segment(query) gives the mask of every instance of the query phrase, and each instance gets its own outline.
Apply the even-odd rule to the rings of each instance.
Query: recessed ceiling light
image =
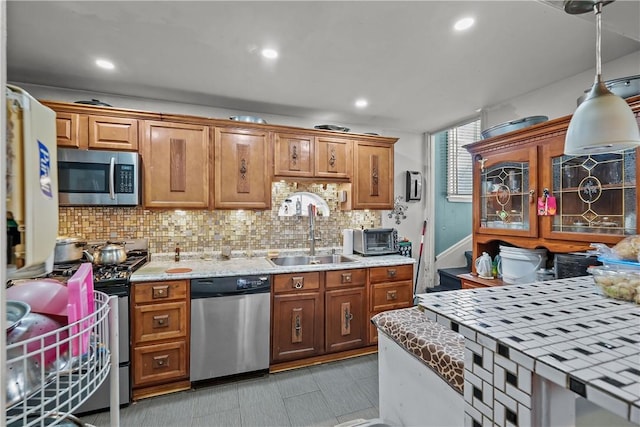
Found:
[[[268,48],[266,48],[261,51],[262,56],[269,59],[274,59],[278,57],[278,53],[276,50]]]
[[[101,59],[99,59],[95,61],[95,62],[98,67],[111,70],[115,68],[114,64],[111,62],[107,60]]]
[[[358,108],[364,108],[368,106],[368,101],[365,99],[359,99],[355,101],[355,106]]]
[[[474,18],[470,17],[466,17],[459,20],[454,24],[454,29],[458,31],[462,31],[468,29],[473,26],[474,22],[475,22]]]

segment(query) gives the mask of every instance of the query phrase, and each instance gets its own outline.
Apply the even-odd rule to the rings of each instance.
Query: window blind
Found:
[[[462,146],[480,140],[480,118],[473,121],[457,126],[447,130],[447,194],[449,197],[468,196],[469,201],[472,193],[472,159],[470,153]]]

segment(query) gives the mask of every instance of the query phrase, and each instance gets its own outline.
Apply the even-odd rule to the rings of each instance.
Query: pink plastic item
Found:
[[[91,333],[91,328],[96,320],[92,317],[86,318],[94,313],[95,308],[93,276],[92,263],[83,263],[72,277],[67,281],[68,297],[67,311],[69,324],[72,325],[70,330],[72,338],[72,355],[76,356],[87,353],[89,349],[89,340]]]
[[[31,307],[31,311],[35,313],[58,316],[67,316],[68,293],[67,288],[62,282],[52,279],[35,279],[37,280],[21,281],[6,290],[7,299],[21,301],[27,303]]]

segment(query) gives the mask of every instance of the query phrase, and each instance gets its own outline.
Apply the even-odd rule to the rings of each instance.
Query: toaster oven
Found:
[[[354,229],[353,238],[353,251],[365,256],[395,254],[399,253],[398,237],[397,230],[390,228],[376,228],[372,229]]]

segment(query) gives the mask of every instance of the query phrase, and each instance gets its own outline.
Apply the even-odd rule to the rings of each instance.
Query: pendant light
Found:
[[[596,39],[596,74],[593,86],[582,103],[577,108],[570,122],[565,139],[564,153],[568,155],[584,155],[601,153],[616,152],[640,146],[640,132],[637,121],[631,109],[625,100],[611,93],[602,81],[601,72],[601,17],[602,7],[615,0],[564,0],[564,11],[570,14],[581,14],[594,10],[596,17],[597,34]]]

